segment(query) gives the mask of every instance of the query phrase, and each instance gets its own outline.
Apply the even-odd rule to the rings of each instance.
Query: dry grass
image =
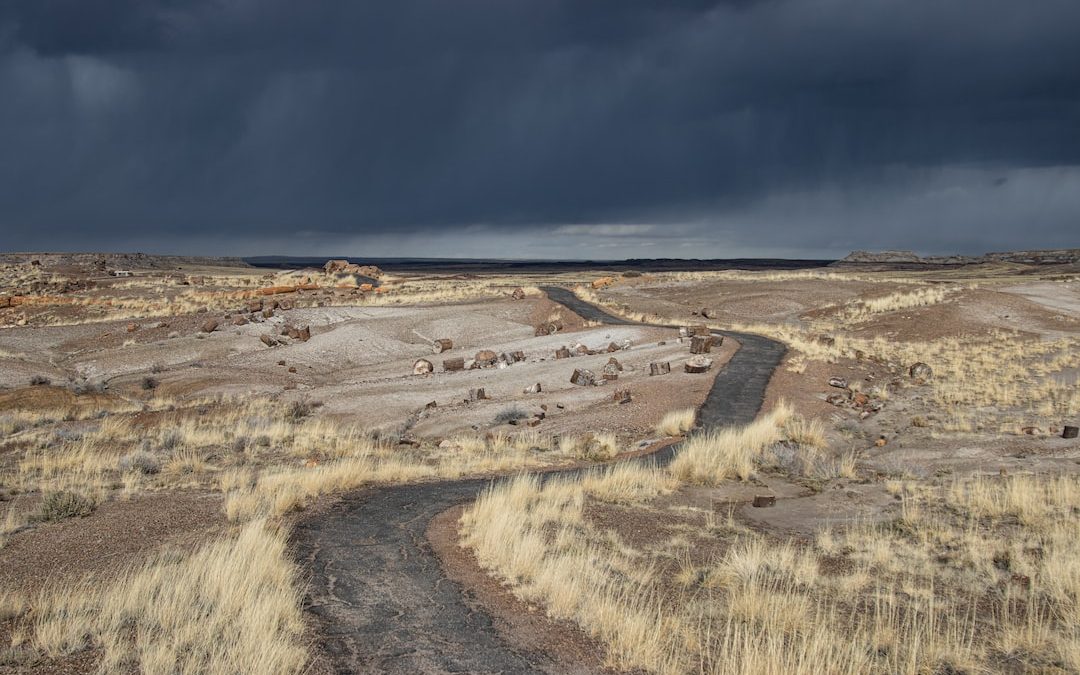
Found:
[[[113,580],[101,582],[92,579],[75,585],[47,588],[30,604],[31,610],[22,616],[12,647],[49,657],[62,656],[94,645],[104,653],[98,669],[102,674],[133,669],[145,673],[197,672],[222,674],[243,672],[300,673],[307,663],[298,571],[288,558],[285,533],[258,521],[246,525],[237,535],[206,545],[191,553],[163,553]],[[26,607],[20,606],[8,610],[20,615]]]
[[[543,604],[550,617],[573,621],[606,645],[609,666],[661,673],[736,673],[997,672],[1075,672],[1080,666],[1077,627],[1080,623],[1080,518],[1073,506],[1080,491],[1080,477],[1033,477],[960,481],[947,489],[897,485],[904,503],[895,522],[822,531],[811,545],[773,539],[733,528],[698,532],[700,540],[737,533],[719,557],[707,561],[672,555],[664,542],[645,552],[626,547],[613,532],[597,529],[585,515],[589,499],[612,499],[599,487],[613,481],[613,471],[575,483],[524,478],[488,491],[461,518],[463,544],[473,549],[482,563],[526,601]],[[653,496],[673,487],[642,475],[635,488],[612,490],[622,503],[646,510]],[[834,561],[825,572],[823,560]]]
[[[733,478],[746,480],[752,475],[757,461],[765,450],[783,438],[781,426],[793,414],[789,406],[779,405],[773,412],[744,427],[720,429],[693,435],[686,441],[670,467],[672,473],[683,482],[711,485]]]
[[[695,426],[696,420],[696,410],[692,409],[684,409],[671,412],[665,415],[657,425],[656,428],[657,433],[667,436],[678,436],[684,434]]]

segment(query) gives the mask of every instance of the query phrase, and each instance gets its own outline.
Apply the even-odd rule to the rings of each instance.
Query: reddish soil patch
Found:
[[[43,523],[11,536],[0,551],[0,588],[16,589],[30,596],[47,584],[76,579],[91,575],[107,578],[128,567],[131,563],[166,546],[190,547],[223,530],[225,526],[220,495],[213,493],[171,491],[167,493],[140,495],[125,501],[110,501],[100,505],[90,516],[53,523]]]

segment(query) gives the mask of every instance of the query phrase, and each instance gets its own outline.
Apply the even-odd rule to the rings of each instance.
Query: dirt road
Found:
[[[434,516],[474,497],[492,481],[473,480],[399,486],[367,490],[345,497],[325,513],[296,527],[294,538],[301,562],[309,572],[308,609],[318,621],[320,640],[339,673],[553,673],[556,662],[544,653],[517,651],[501,639],[488,616],[469,607],[459,586],[446,578],[424,535]],[[716,379],[701,411],[700,422],[706,428],[751,422],[761,406],[769,377],[784,355],[784,345],[760,336],[726,333],[743,345]],[[578,299],[565,288],[543,287],[549,297],[589,320],[615,324],[631,323]],[[657,460],[669,460],[671,452]]]

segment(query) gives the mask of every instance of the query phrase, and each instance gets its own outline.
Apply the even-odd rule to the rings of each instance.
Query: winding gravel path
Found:
[[[489,617],[468,607],[460,587],[446,578],[426,539],[425,532],[435,515],[473,498],[492,481],[485,479],[376,488],[346,496],[320,517],[299,524],[293,536],[301,561],[311,576],[308,591],[308,608],[320,625],[320,637],[338,673],[551,673],[553,661],[544,654],[515,650],[501,640]],[[706,428],[751,422],[759,411],[770,376],[784,354],[784,345],[756,335],[725,333],[742,344],[717,378],[701,409],[700,422]],[[544,287],[549,297],[589,320],[613,324],[633,323],[586,303],[564,288]]]

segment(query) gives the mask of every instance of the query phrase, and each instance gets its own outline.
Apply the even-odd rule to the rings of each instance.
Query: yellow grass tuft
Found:
[[[671,412],[666,414],[656,426],[657,433],[667,436],[678,436],[684,434],[695,426],[696,418],[696,411],[691,408]]]
[[[258,521],[246,525],[238,535],[209,544],[189,554],[161,554],[113,581],[102,583],[91,580],[73,585],[45,589],[33,604],[29,617],[34,632],[29,646],[45,656],[56,657],[93,645],[103,649],[100,673],[134,669],[147,673],[197,672],[222,674],[244,672],[302,673],[307,661],[297,568],[289,560],[285,533]]]

